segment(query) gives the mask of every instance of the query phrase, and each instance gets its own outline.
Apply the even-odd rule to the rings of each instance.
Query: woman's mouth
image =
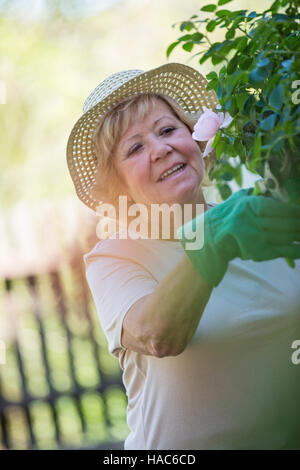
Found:
[[[185,170],[186,164],[182,163],[175,166],[170,170],[169,170],[162,175],[158,181],[161,182],[163,182],[167,180],[173,179],[177,178],[175,177],[180,174]]]

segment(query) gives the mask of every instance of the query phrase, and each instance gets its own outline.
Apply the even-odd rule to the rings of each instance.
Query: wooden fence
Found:
[[[69,448],[122,449],[124,440],[129,431],[126,422],[126,396],[121,379],[121,370],[117,360],[108,353],[106,340],[102,331],[86,280],[82,256],[96,243],[95,219],[81,217],[79,225],[86,228],[84,244],[73,237],[67,248],[68,257],[50,255],[46,264],[32,262],[29,269],[11,267],[11,274],[7,269],[7,258],[0,285],[0,342],[2,346],[0,360],[0,440],[2,449],[46,449]],[[45,244],[38,257],[47,256]],[[18,265],[19,255],[14,264]]]

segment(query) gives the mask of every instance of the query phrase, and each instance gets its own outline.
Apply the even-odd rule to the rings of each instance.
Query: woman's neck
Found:
[[[155,239],[178,242],[177,231],[184,224],[204,213],[208,208],[201,188],[200,187],[193,201],[188,201],[180,203],[172,202],[167,203],[139,204],[131,201],[129,209],[123,216],[126,219],[121,218],[121,227],[125,228],[134,238],[151,239]]]

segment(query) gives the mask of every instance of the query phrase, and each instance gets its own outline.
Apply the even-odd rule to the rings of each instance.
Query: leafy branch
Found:
[[[217,160],[209,175],[211,179],[215,179],[223,200],[230,196],[231,189],[227,182],[233,179],[241,186],[241,168],[244,164],[249,170],[263,178],[256,190],[260,194],[267,194],[282,199],[290,197],[283,188],[288,178],[299,178],[299,197],[300,195],[300,156],[298,150],[300,142],[300,91],[294,88],[298,82],[300,65],[299,50],[299,0],[275,0],[268,9],[261,13],[254,11],[241,10],[231,11],[222,7],[233,0],[220,0],[202,7],[199,13],[173,26],[179,26],[180,31],[185,33],[169,46],[166,52],[167,57],[180,45],[188,53],[194,52],[193,57],[199,56],[198,62],[201,66],[208,59],[214,68],[220,64],[219,72],[214,70],[207,74],[208,88],[216,92],[223,112],[228,111],[233,118],[231,125],[217,134],[213,144],[216,150]],[[223,41],[211,42],[211,33],[217,28],[222,28],[224,35]],[[270,173],[275,182],[276,190],[265,181],[270,181]],[[236,166],[231,165],[229,157],[235,157]],[[294,202],[300,202],[300,197]]]

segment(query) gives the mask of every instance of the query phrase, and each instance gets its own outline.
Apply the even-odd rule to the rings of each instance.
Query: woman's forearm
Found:
[[[139,327],[143,333],[143,340],[148,349],[154,351],[154,355],[160,357],[176,355],[180,354],[186,347],[194,333],[207,303],[211,295],[212,289],[195,269],[185,254],[182,258],[172,270],[162,279],[155,290],[147,299],[140,312],[139,319]]]

